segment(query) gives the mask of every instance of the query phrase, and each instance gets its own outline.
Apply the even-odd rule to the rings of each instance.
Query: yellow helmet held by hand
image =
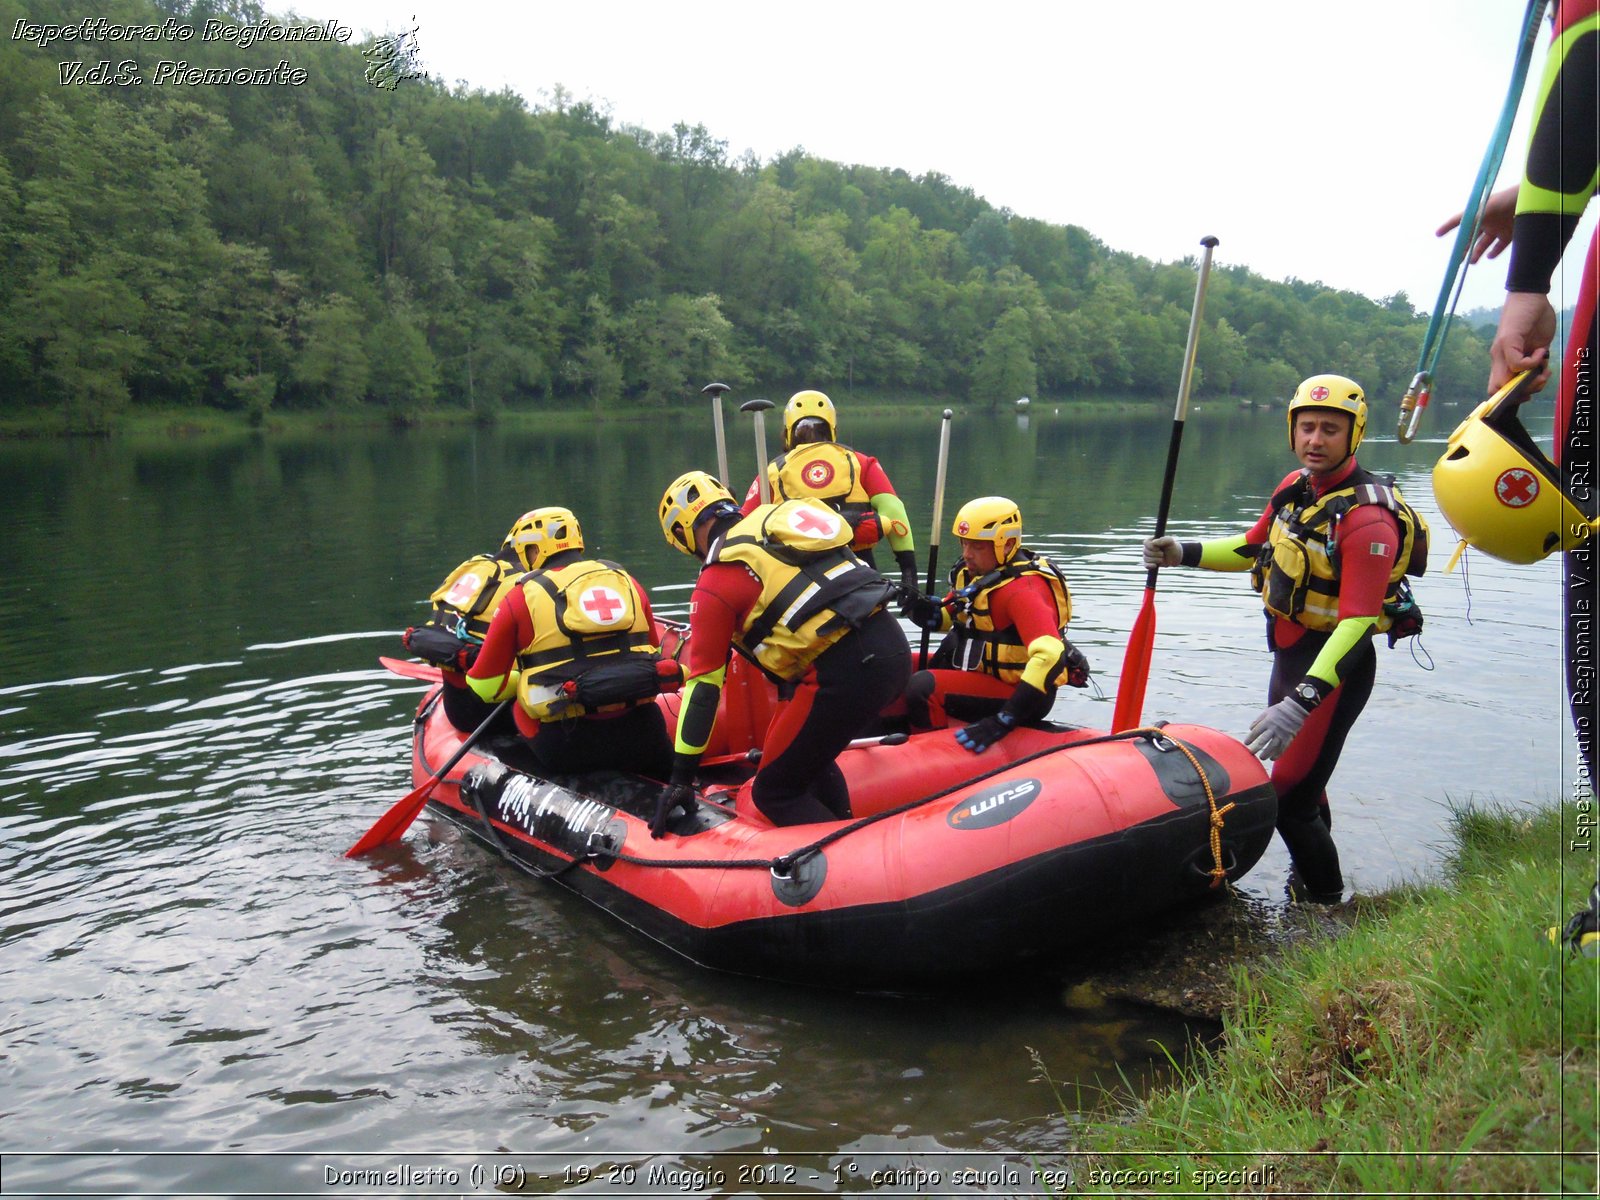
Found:
[[[1325,409],[1349,413],[1352,418],[1349,454],[1354,455],[1364,435],[1368,412],[1363,389],[1355,381],[1339,375],[1323,374],[1307,378],[1298,387],[1288,406],[1287,422],[1290,451],[1294,451],[1294,430],[1298,411],[1309,409]]]
[[[584,549],[584,542],[578,520],[568,508],[549,506],[529,511],[519,518],[508,533],[502,549],[511,549],[527,571],[537,569],[554,554],[570,549]]]
[[[1432,469],[1433,488],[1439,508],[1461,539],[1450,568],[1467,545],[1510,563],[1527,564],[1539,561],[1556,549],[1574,549],[1588,539],[1595,527],[1562,488],[1560,471],[1535,444],[1516,414],[1533,373],[1524,371],[1482,404],[1451,433],[1445,452]]]
[[[837,441],[837,415],[835,407],[827,395],[817,390],[803,390],[790,397],[784,409],[783,447],[791,450],[798,442],[814,441]],[[801,435],[797,440],[795,427],[805,420],[820,420],[826,427],[825,437],[803,436],[811,429],[801,431]]]
[[[731,494],[721,482],[705,471],[693,470],[681,475],[665,490],[659,508],[659,519],[663,533],[668,543],[687,555],[697,556],[694,529],[703,516],[722,514],[737,515],[739,510]]]
[[[950,531],[961,539],[990,541],[994,543],[997,562],[1003,566],[1012,558],[1021,544],[1022,519],[1018,505],[1003,496],[987,496],[970,500],[958,510]]]

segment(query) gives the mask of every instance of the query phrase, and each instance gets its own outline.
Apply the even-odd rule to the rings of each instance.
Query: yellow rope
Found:
[[[1184,744],[1159,727],[1146,727],[1138,732],[1147,732],[1158,736],[1178,749],[1191,763],[1201,783],[1207,801],[1209,813],[1209,838],[1213,859],[1213,866],[1207,873],[1211,880],[1210,887],[1214,889],[1225,883],[1227,872],[1222,860],[1221,836],[1224,825],[1224,816],[1237,805],[1236,801],[1219,808],[1209,779],[1197,756]]]

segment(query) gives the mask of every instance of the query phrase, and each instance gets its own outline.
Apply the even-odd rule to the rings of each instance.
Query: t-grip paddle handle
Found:
[[[767,477],[767,460],[764,415],[774,407],[773,401],[765,399],[753,399],[744,403],[739,407],[741,412],[753,413],[757,462],[757,475],[760,503],[764,505],[771,502],[770,488]]]

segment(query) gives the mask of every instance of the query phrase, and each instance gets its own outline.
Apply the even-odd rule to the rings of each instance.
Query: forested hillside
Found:
[[[802,385],[998,405],[1025,393],[1059,403],[1092,396],[1136,397],[1167,406],[1176,387],[1194,285],[1194,259],[1159,264],[1106,247],[1087,230],[1016,216],[938,174],[819,160],[797,148],[768,162],[731,158],[713,129],[634,129],[552,87],[540,103],[413,78],[382,88],[365,78],[364,30],[341,42],[248,36],[251,29],[292,27],[252,3],[106,0],[89,26],[80,7],[55,0],[0,1],[0,414],[59,411],[73,430],[107,430],[127,406],[206,406],[250,412],[368,406],[403,420],[429,408],[623,411],[667,405],[712,379],[777,393]],[[1383,304],[1306,281],[1271,282],[1226,264],[1227,229],[1223,236],[1201,340],[1196,396],[1281,400],[1306,373],[1336,370],[1359,379],[1384,409],[1398,399],[1413,371],[1425,323],[1402,294]],[[1484,341],[1458,327],[1439,375],[1476,395],[1487,369]],[[255,67],[261,78],[210,82],[201,70]],[[88,36],[51,36],[50,24]]]

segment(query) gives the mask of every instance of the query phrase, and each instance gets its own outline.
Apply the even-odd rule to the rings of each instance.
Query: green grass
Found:
[[[1465,810],[1455,814],[1456,851],[1443,884],[1407,887],[1361,906],[1348,933],[1297,947],[1257,977],[1238,977],[1238,1001],[1217,1047],[1196,1049],[1173,1086],[1151,1095],[1121,1120],[1087,1126],[1079,1184],[1087,1193],[1122,1194],[1130,1187],[1097,1181],[1096,1171],[1147,1171],[1165,1194],[1594,1194],[1597,1183],[1597,1002],[1600,961],[1572,957],[1549,943],[1545,933],[1584,905],[1595,870],[1594,849],[1568,849],[1578,810],[1572,807],[1533,815]],[[1255,1175],[1208,1185],[1196,1171],[1255,1171]]]

